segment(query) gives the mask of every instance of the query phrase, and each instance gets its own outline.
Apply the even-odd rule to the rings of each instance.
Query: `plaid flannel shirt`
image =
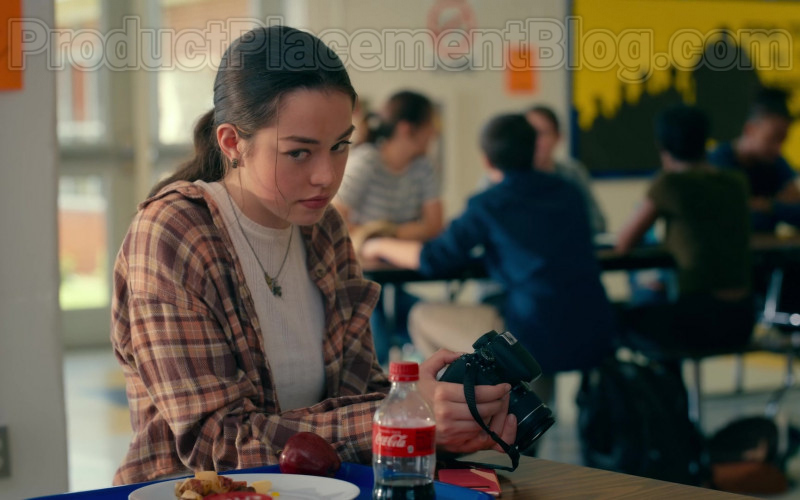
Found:
[[[307,267],[324,300],[326,330],[323,345],[327,398],[312,407],[281,412],[263,343],[262,331],[242,269],[215,202],[203,189],[185,181],[171,185],[140,205],[115,262],[111,342],[125,374],[134,436],[125,459],[114,477],[114,484],[139,482],[187,470],[225,470],[277,463],[279,452],[289,437],[300,431],[314,431],[331,443],[344,461],[365,462],[371,458],[371,417],[390,386],[376,360],[369,323],[370,314],[378,298],[379,286],[363,278],[343,220],[331,206],[317,224],[301,228],[307,252]]]

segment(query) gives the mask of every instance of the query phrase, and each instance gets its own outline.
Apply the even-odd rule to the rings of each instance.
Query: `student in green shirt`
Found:
[[[627,342],[646,351],[659,350],[698,350],[736,348],[749,342],[754,322],[754,309],[751,297],[750,225],[747,181],[741,174],[715,168],[706,162],[705,146],[710,126],[707,117],[696,107],[679,106],[662,112],[656,120],[656,134],[663,170],[653,182],[638,211],[620,235],[616,247],[619,252],[628,252],[659,218],[666,222],[665,246],[676,260],[679,293],[676,302],[627,309],[623,314]]]

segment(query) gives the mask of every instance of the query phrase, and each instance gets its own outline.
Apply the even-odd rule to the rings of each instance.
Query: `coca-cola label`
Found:
[[[434,454],[435,438],[435,426],[416,428],[402,428],[388,427],[373,423],[373,454],[385,456],[400,457],[416,457]]]

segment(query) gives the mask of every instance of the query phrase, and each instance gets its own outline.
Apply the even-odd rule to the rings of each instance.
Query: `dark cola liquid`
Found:
[[[413,478],[409,479],[394,479],[377,484],[373,490],[372,500],[424,500],[435,499],[435,492],[433,483],[429,481],[423,482],[418,478]]]

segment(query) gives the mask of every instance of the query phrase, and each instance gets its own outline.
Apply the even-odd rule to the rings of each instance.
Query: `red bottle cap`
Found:
[[[403,361],[401,362],[390,362],[389,377],[390,381],[395,382],[411,382],[419,380],[419,365],[415,362]]]

